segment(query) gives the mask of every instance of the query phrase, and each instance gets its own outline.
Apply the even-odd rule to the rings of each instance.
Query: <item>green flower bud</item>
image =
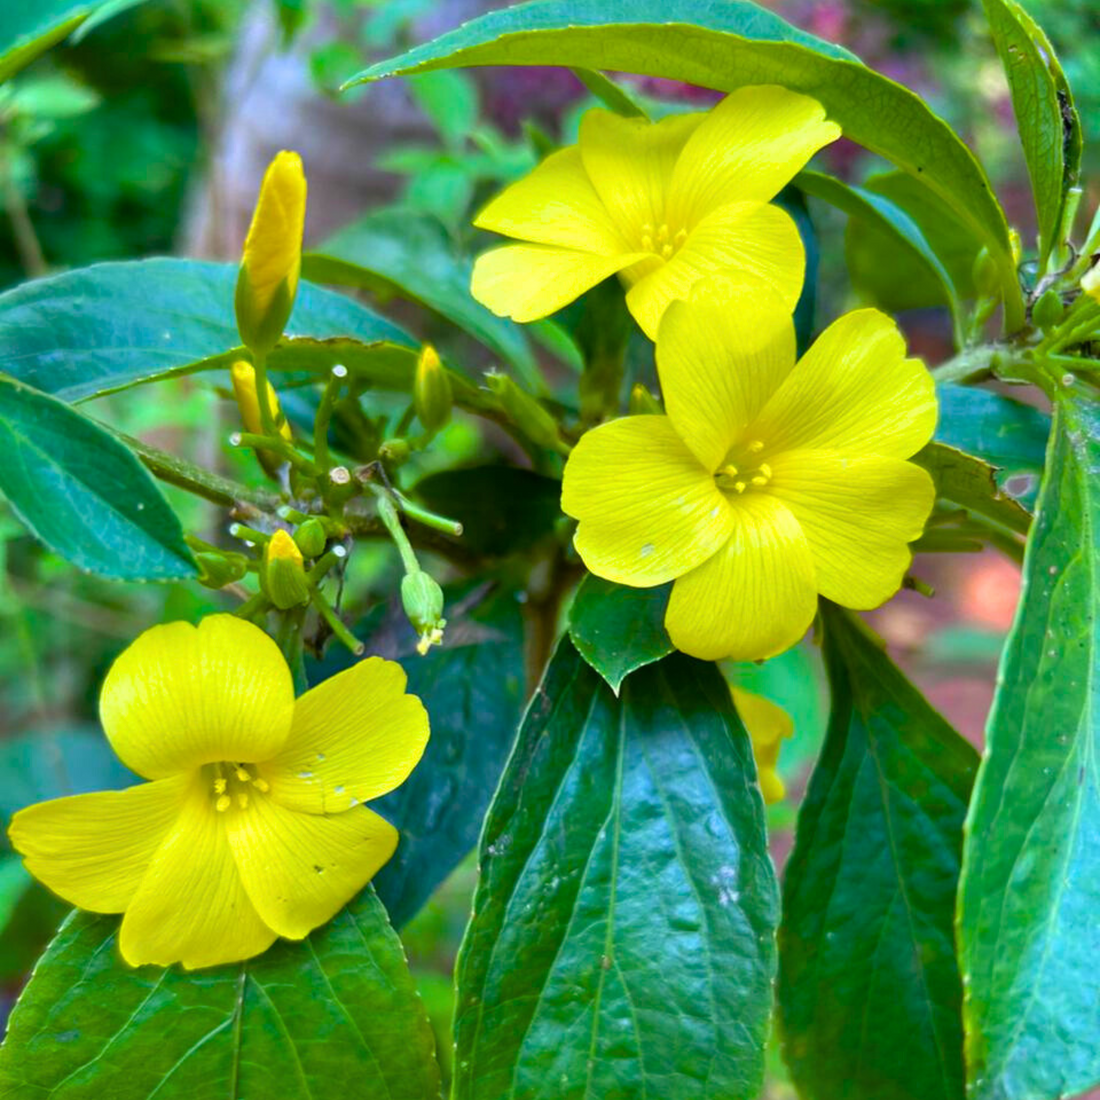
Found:
[[[428,344],[423,347],[418,360],[413,389],[413,401],[416,414],[426,432],[435,435],[450,419],[453,401],[451,382],[434,348]]]
[[[662,415],[664,411],[659,402],[647,388],[640,383],[636,383],[631,391],[629,403],[629,415]]]
[[[243,555],[231,552],[220,552],[204,551],[195,555],[195,559],[200,569],[199,582],[208,588],[219,589],[244,577],[247,571],[247,558]]]
[[[442,617],[444,597],[441,587],[430,575],[420,569],[406,574],[401,583],[401,597],[406,616],[420,635],[420,640],[417,647],[421,655],[425,654],[432,645],[441,643],[446,620]]]
[[[411,453],[411,448],[407,440],[400,438],[394,438],[383,442],[379,449],[379,456],[381,460],[393,465],[400,465],[408,459]]]
[[[497,397],[504,411],[516,426],[536,445],[564,453],[566,448],[560,437],[558,425],[553,416],[532,396],[519,388],[511,378],[503,374],[492,372],[485,376],[489,388]]]
[[[310,597],[310,589],[305,574],[302,554],[295,542],[285,530],[279,529],[266,544],[260,576],[263,591],[277,608],[284,610],[307,603]]]
[[[972,276],[975,288],[979,296],[987,298],[996,297],[999,291],[1000,277],[996,264],[987,248],[983,247],[978,253],[973,263]]]
[[[323,554],[327,541],[326,529],[317,518],[312,517],[305,520],[296,530],[294,534],[294,541],[304,557],[313,559],[317,558]]]
[[[1033,307],[1032,312],[1033,323],[1042,330],[1052,329],[1060,323],[1064,315],[1064,306],[1060,294],[1053,288],[1049,288],[1040,297]]]

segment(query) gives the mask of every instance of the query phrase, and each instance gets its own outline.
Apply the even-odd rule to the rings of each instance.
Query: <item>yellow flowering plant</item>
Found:
[[[743,1100],[796,1093],[809,1100],[1057,1100],[1100,1083],[1094,938],[1100,807],[1094,774],[1098,631],[1100,222],[1077,234],[1083,131],[1052,45],[1015,0],[983,0],[1015,109],[1035,199],[1035,233],[1012,229],[980,162],[918,95],[748,0],[531,0],[488,14],[361,77],[411,76],[406,92],[439,132],[405,148],[333,149],[328,125],[294,141],[297,113],[271,107],[267,170],[236,179],[251,158],[207,153],[218,198],[202,240],[230,242],[224,262],[167,257],[73,267],[0,293],[0,800],[9,848],[0,852],[0,978],[19,994],[0,1053],[0,1095],[15,1100],[313,1098],[334,1090],[401,1100]],[[320,240],[348,171],[369,165],[405,179],[401,195]],[[519,128],[481,110],[483,87],[455,69],[474,64],[541,67],[499,100],[531,117]],[[0,22],[0,81],[37,46],[16,5]],[[44,211],[20,183],[2,202],[25,255]],[[0,87],[7,143],[28,100],[20,84]],[[558,81],[582,97],[562,112],[539,98]],[[997,675],[987,658],[1020,598]],[[994,699],[982,740],[975,698]],[[938,711],[898,666],[930,686]]]

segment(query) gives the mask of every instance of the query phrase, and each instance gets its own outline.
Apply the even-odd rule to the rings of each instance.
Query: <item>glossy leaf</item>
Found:
[[[422,699],[430,715],[431,735],[425,755],[406,783],[372,806],[400,829],[400,843],[396,854],[373,882],[396,927],[411,919],[437,887],[476,845],[482,821],[512,744],[525,700],[524,632],[520,605],[513,590],[466,584],[445,588],[445,644],[422,656],[415,651],[416,637],[397,601],[386,605],[356,629],[370,653],[400,661],[408,675],[408,690]],[[322,665],[313,667],[309,678],[313,684],[353,662],[345,650],[331,649]]]
[[[987,747],[970,809],[959,902],[959,940],[967,993],[964,1009],[971,1094],[974,1100],[1045,1100],[1074,1095],[1100,1082],[1100,922],[1100,777],[1096,766],[1100,742],[1095,700],[1100,692],[1100,482],[1100,417],[1091,401],[1066,394],[1057,397],[1047,467],[1026,556],[1022,597],[1005,652],[987,734]]]
[[[0,468],[0,489],[27,527],[47,546],[81,568],[118,580],[158,580],[194,576],[198,570],[184,540],[180,522],[141,463],[119,440],[63,403],[0,375],[0,452],[5,456]]]
[[[805,1100],[964,1100],[961,1009],[962,989],[954,950],[953,923],[964,817],[978,754],[936,713],[894,665],[862,624],[831,604],[823,607],[826,655],[833,699],[827,739],[799,816],[796,843],[784,880],[784,914],[780,934],[780,1003],[785,1058]]]
[[[760,1090],[774,966],[775,887],[748,739],[732,708],[729,690],[714,667],[676,654],[627,678],[619,699],[564,638],[526,715],[480,842],[481,876],[470,926],[459,957],[454,1100],[564,1100],[619,1096],[751,1100]]]
[[[746,0],[680,0],[672,10],[666,0],[534,0],[483,16],[403,55],[370,66],[348,84],[441,68],[484,65],[544,65],[592,68],[664,77],[724,91],[745,85],[778,83],[818,98],[849,137],[922,179],[988,245],[1000,268],[1009,330],[1023,323],[1022,300],[1010,251],[1006,221],[982,169],[964,143],[914,93],[865,66],[852,53],[793,28],[777,16]]]
[[[1058,242],[1057,237],[1067,190],[1078,183],[1082,144],[1081,125],[1068,84],[1048,37],[1016,0],[982,0],[986,17],[1007,77],[1019,134],[1032,186],[1038,222],[1040,268]]]
[[[30,282],[0,295],[0,371],[68,401],[86,399],[210,359],[221,366],[240,354],[233,312],[236,265],[166,258],[101,264]],[[343,337],[365,344],[383,341],[411,347],[411,339],[399,328],[346,297],[303,282],[300,287],[287,332],[320,340]],[[271,356],[272,369],[296,367],[293,352],[279,349]]]
[[[398,939],[369,886],[351,905],[302,943],[279,942],[257,960],[190,973],[153,967],[132,969],[121,961],[115,942],[119,918],[75,912],[62,926],[12,1013],[7,1039],[0,1051],[0,1091],[7,1100],[110,1098],[114,1100],[188,1100],[200,1096],[309,1100],[332,1091],[334,1082],[353,1082],[359,1094],[402,1100],[436,1100],[440,1088],[432,1034]]]
[[[935,481],[938,495],[1018,533],[1027,534],[1032,517],[1018,500],[1001,489],[998,484],[994,468],[984,460],[942,443],[932,442],[914,457],[913,461],[928,470]]]
[[[668,585],[647,589],[637,589],[615,584],[593,575],[586,575],[575,596],[569,614],[569,634],[579,653],[607,682],[617,695],[623,680],[630,672],[661,659],[674,649],[663,623],[670,590]]]

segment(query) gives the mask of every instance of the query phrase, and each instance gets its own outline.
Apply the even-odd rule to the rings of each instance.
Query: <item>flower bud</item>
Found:
[[[441,644],[446,620],[442,617],[444,597],[441,587],[430,575],[420,569],[405,575],[401,584],[401,597],[406,616],[421,637],[417,649],[423,656],[433,644]]]
[[[771,804],[780,801],[785,795],[785,786],[777,770],[778,758],[782,741],[793,734],[793,722],[789,714],[781,707],[764,697],[737,687],[732,687],[731,691],[736,708],[750,739],[762,794],[765,802]]]
[[[294,534],[294,541],[304,557],[315,559],[323,554],[327,541],[326,529],[317,518],[312,517],[305,520],[296,530]]]
[[[265,355],[275,346],[282,334],[292,309],[299,276],[307,187],[300,158],[297,153],[282,151],[273,159],[264,176],[244,247],[235,296],[237,326],[243,343],[255,353]]]
[[[402,438],[394,438],[383,442],[379,449],[379,458],[392,465],[399,465],[409,458],[411,451],[408,441]]]
[[[228,552],[203,551],[196,554],[195,559],[200,568],[199,583],[209,588],[219,589],[244,577],[247,571],[247,559],[244,555]]]
[[[305,574],[302,554],[292,537],[284,529],[278,529],[265,546],[261,575],[261,584],[265,593],[275,606],[282,610],[301,605],[309,601],[310,589]]]
[[[516,426],[536,445],[560,452],[565,451],[555,419],[534,397],[519,388],[508,375],[492,372],[485,376],[489,388],[497,397],[504,411]]]
[[[1083,292],[1091,297],[1095,300],[1100,301],[1100,263],[1097,263],[1081,278],[1080,285]]]
[[[256,383],[256,376],[253,366],[246,361],[238,360],[231,365],[230,372],[234,393],[245,430],[253,434],[263,434],[262,418],[260,414]],[[279,425],[279,433],[289,443],[292,439],[292,431],[289,424],[282,415],[277,395],[269,380],[267,386],[268,404],[273,417]]]
[[[1032,312],[1033,323],[1042,330],[1052,329],[1060,323],[1064,314],[1064,306],[1060,294],[1053,287],[1047,289],[1040,297],[1033,307]]]
[[[451,382],[434,348],[429,344],[425,344],[418,359],[413,390],[413,402],[416,414],[426,432],[434,436],[450,419],[453,401]]]
[[[629,401],[629,415],[662,415],[664,411],[659,402],[647,388],[640,383],[636,383],[632,389]]]

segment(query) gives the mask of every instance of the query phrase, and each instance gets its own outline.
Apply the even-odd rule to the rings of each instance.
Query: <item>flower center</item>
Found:
[[[765,445],[761,440],[752,440],[730,453],[714,475],[718,486],[723,491],[741,494],[753,488],[762,488],[768,484],[773,476],[770,464],[760,459]]]
[[[672,232],[667,223],[662,223],[655,228],[651,223],[645,223],[642,227],[641,247],[643,251],[651,252],[665,260],[670,259],[686,240],[687,234],[686,230],[682,229]]]
[[[264,793],[270,789],[268,783],[256,773],[255,765],[246,765],[235,762],[219,762],[203,767],[204,777],[211,783],[214,806],[218,812],[225,812],[235,805],[242,810],[247,809],[250,802],[250,796],[256,792]]]

